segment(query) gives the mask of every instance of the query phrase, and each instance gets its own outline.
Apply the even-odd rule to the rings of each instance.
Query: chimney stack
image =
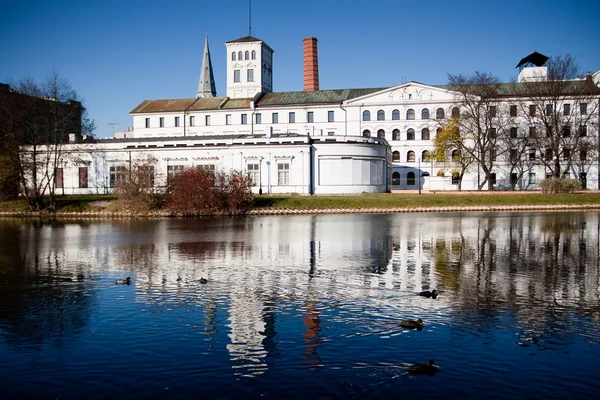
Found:
[[[314,37],[304,38],[304,91],[312,91],[319,90],[318,62],[317,45],[317,38]]]

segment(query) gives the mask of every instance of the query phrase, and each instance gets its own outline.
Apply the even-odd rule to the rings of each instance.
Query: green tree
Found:
[[[458,180],[458,190],[462,190],[462,180],[465,174],[474,161],[471,152],[465,150],[466,139],[463,135],[459,127],[459,119],[453,116],[438,132],[434,142],[434,147],[433,154],[434,160],[438,163],[443,164],[452,172],[453,178]]]

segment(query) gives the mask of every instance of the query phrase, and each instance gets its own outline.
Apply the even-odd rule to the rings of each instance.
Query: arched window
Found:
[[[422,161],[427,162],[431,161],[431,155],[429,151],[427,150],[426,150],[422,152]]]
[[[440,128],[439,126],[436,131],[436,136],[437,138],[442,130],[441,126]]]
[[[428,128],[423,128],[421,134],[421,140],[430,140],[430,132]]]
[[[430,117],[429,109],[428,108],[424,108],[421,113],[421,119],[429,119]]]
[[[232,61],[236,61],[236,52],[232,52]]]
[[[382,110],[378,110],[377,113],[377,120],[381,121],[385,120],[385,112]]]
[[[242,51],[239,51],[238,54],[238,60],[243,60],[243,58]]]
[[[245,60],[249,60],[249,51],[245,51]]]
[[[452,161],[459,161],[460,159],[460,151],[457,149],[452,151]]]
[[[409,120],[414,120],[415,118],[415,113],[414,109],[408,109],[406,115],[406,119]]]
[[[256,51],[254,50],[252,50],[251,55],[251,59],[254,60],[256,59]]]
[[[366,110],[364,111],[363,112],[363,119],[361,120],[366,121],[370,121],[370,111]]]
[[[400,173],[398,172],[393,172],[392,177],[392,185],[397,186],[399,186],[401,183],[400,177]]]
[[[371,134],[369,130],[364,130],[362,135],[364,136],[362,137],[371,137]]]
[[[394,151],[392,154],[392,160],[395,161],[400,161],[400,152],[398,151]]]
[[[392,120],[400,120],[400,113],[398,109],[394,109],[392,112]]]
[[[412,151],[408,151],[407,156],[407,162],[415,162],[415,152],[411,150]]]
[[[407,175],[407,185],[410,186],[414,186],[416,183],[415,177],[415,173],[413,172],[409,172]]]
[[[453,107],[451,113],[453,118],[460,118],[460,111],[458,107]]]
[[[392,133],[392,140],[400,140],[400,131],[398,129],[394,129]]]
[[[444,119],[445,117],[445,113],[443,109],[444,108],[438,108],[436,111],[436,119]]]
[[[415,133],[414,129],[410,128],[407,132],[407,140],[415,140]]]
[[[377,137],[383,139],[385,139],[385,131],[382,129],[381,129],[377,131]]]

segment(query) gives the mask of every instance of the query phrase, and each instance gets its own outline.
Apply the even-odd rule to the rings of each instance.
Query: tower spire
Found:
[[[197,95],[196,96],[197,98],[216,97],[216,90],[213,71],[212,66],[208,42],[208,36],[206,34],[204,51],[202,64],[201,69]]]

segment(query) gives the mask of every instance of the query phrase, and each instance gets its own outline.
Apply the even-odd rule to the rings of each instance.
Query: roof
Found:
[[[529,55],[521,60],[516,67],[517,68],[518,68],[523,65],[529,63],[533,64],[536,66],[543,66],[549,58],[549,57],[546,56],[537,52],[534,52]]]
[[[262,42],[264,46],[268,48],[271,52],[274,52],[272,48],[269,46],[262,40],[252,36],[246,36],[235,40],[227,41],[226,44],[233,43],[239,43],[258,42]]]
[[[385,89],[386,88],[367,88],[365,89],[350,89],[328,90],[305,91],[287,92],[277,92],[267,93],[258,101],[258,106],[277,106],[300,105],[312,105],[338,103],[353,98],[369,94]]]

